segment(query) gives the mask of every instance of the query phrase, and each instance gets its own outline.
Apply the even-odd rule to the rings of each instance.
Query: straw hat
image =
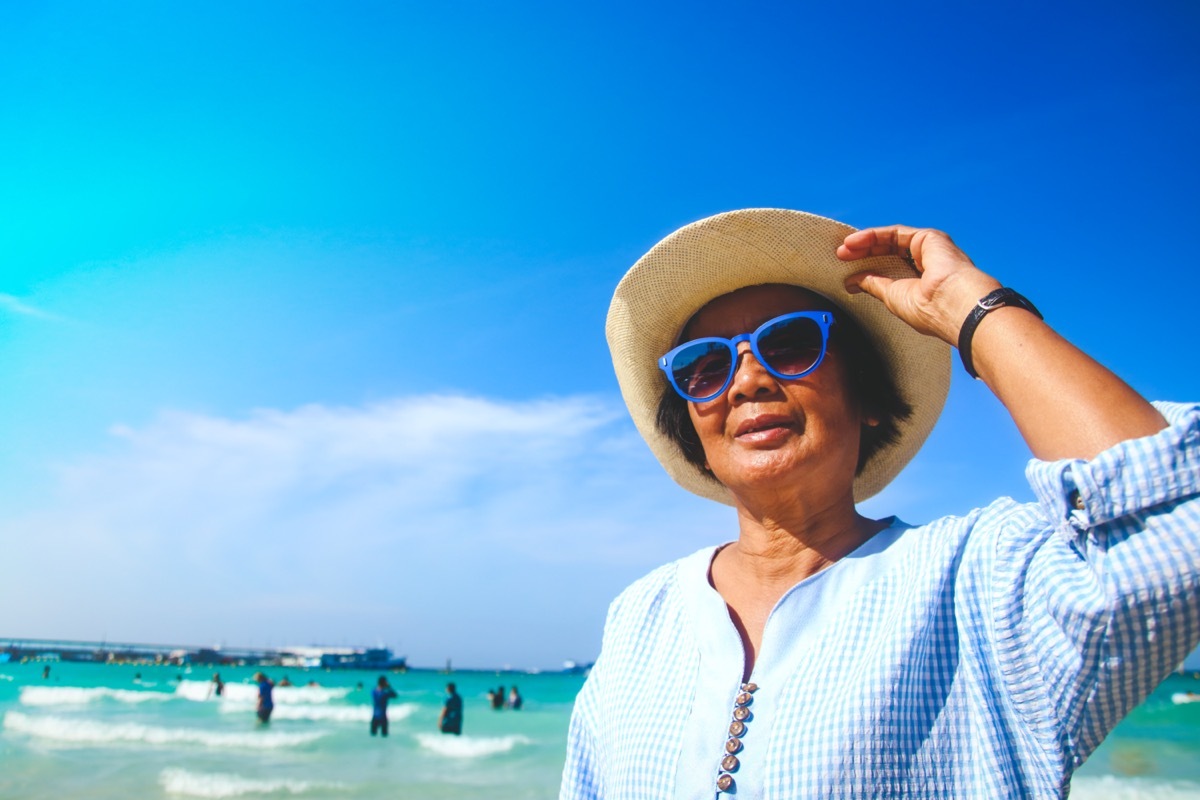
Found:
[[[637,428],[671,477],[690,492],[727,504],[733,504],[728,490],[704,470],[688,462],[677,445],[656,429],[657,406],[667,383],[655,361],[675,345],[687,321],[712,299],[747,286],[771,283],[793,284],[830,298],[856,319],[890,368],[900,396],[914,408],[910,419],[900,422],[898,442],[880,449],[865,465],[853,484],[856,503],[881,491],[914,456],[936,423],[948,392],[951,358],[948,344],[918,333],[867,294],[849,295],[844,288],[844,277],[867,268],[896,279],[916,275],[901,257],[888,256],[843,263],[834,252],[854,227],[804,212],[776,209],[746,209],[719,214],[682,227],[659,242],[626,273],[615,291],[607,318],[606,333],[621,391]]]

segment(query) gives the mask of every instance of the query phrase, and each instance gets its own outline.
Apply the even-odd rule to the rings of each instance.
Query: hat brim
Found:
[[[914,277],[916,273],[902,258],[889,256],[844,263],[835,256],[836,249],[854,228],[836,221],[803,212],[778,209],[746,209],[719,214],[685,226],[660,241],[627,272],[616,289],[607,315],[606,334],[621,391],[637,429],[675,482],[697,495],[733,505],[731,493],[708,473],[687,461],[677,444],[656,429],[657,408],[667,381],[655,362],[675,345],[685,323],[710,300],[748,286],[775,283],[799,286],[829,298],[854,317],[880,353],[902,398],[912,407],[913,413],[899,424],[897,441],[876,451],[855,479],[853,490],[856,503],[869,498],[889,484],[918,451],[939,418],[950,385],[950,346],[933,337],[922,335],[889,312],[881,302],[865,294],[850,295],[844,288],[844,278],[865,269],[893,278]]]

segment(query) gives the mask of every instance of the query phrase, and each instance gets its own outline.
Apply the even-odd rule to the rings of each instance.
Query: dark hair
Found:
[[[862,425],[856,474],[860,473],[870,458],[885,447],[895,443],[899,437],[898,425],[912,414],[912,408],[901,396],[884,361],[863,330],[853,318],[827,299],[836,321],[830,332],[830,350],[836,349],[846,364],[847,391],[864,416],[878,420],[878,425]],[[676,444],[688,462],[704,470],[706,459],[703,448],[688,411],[688,403],[668,383],[661,395],[656,416],[657,429]]]

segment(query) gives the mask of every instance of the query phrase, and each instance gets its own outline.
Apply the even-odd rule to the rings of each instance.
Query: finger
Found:
[[[896,280],[868,271],[853,274],[846,278],[844,284],[847,291],[852,294],[864,293],[883,301],[888,289]]]
[[[908,249],[914,236],[920,229],[902,225],[893,225],[868,228],[853,232],[845,237],[842,244],[837,251],[837,257],[843,260],[854,260],[870,256],[890,255],[901,254]]]

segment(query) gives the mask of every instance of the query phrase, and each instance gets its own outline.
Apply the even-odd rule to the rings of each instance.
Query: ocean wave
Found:
[[[62,743],[90,745],[104,745],[118,743],[137,743],[159,745],[191,744],[217,748],[275,749],[295,747],[311,743],[325,735],[318,732],[293,733],[269,731],[227,732],[190,728],[171,728],[132,723],[111,724],[65,717],[27,715],[21,712],[9,711],[4,716],[3,727],[7,730]]]
[[[370,721],[374,709],[368,706],[293,704],[276,706],[272,714],[272,719],[348,722],[356,723]],[[406,718],[418,710],[418,705],[414,703],[392,705],[388,711],[389,720],[393,722]],[[255,707],[254,703],[226,702],[220,705],[221,713],[251,713]]]
[[[237,798],[245,794],[304,794],[313,790],[343,789],[347,787],[340,783],[312,781],[263,780],[218,772],[193,772],[185,769],[169,768],[163,770],[157,781],[168,794],[178,794],[194,798]]]
[[[1200,783],[1189,781],[1172,781],[1159,779],[1106,776],[1093,777],[1080,775],[1072,780],[1070,795],[1073,800],[1200,800]]]
[[[348,788],[341,784],[334,783],[281,779],[268,780],[247,778],[234,774],[212,773],[208,774],[192,772],[181,768],[167,768],[159,775],[159,783],[167,793],[192,797],[209,798],[228,798],[251,794],[274,794],[285,793],[295,795],[303,794],[314,790],[341,790]]]
[[[345,698],[352,690],[348,687],[295,686],[289,687],[278,687],[274,689],[273,695],[277,703],[323,703]],[[257,691],[256,686],[249,685],[253,689]]]
[[[259,691],[256,684],[242,683],[226,683],[221,698],[215,698],[213,685],[211,681],[184,680],[179,682],[175,690],[175,696],[194,701],[206,701],[216,699],[229,701],[255,703]],[[297,687],[276,687],[273,692],[273,698],[276,705],[302,703],[325,703],[344,698],[351,689],[340,687],[321,687],[299,686]]]
[[[173,698],[173,694],[163,692],[115,689],[104,687],[87,688],[83,687],[53,687],[27,686],[20,689],[20,704],[30,706],[84,705],[98,700],[107,699],[125,703],[141,703],[149,701],[160,701]]]
[[[456,758],[473,758],[490,756],[510,751],[519,745],[531,744],[531,740],[524,736],[514,735],[499,737],[476,737],[426,733],[416,734],[416,738],[421,746],[441,755]]]
[[[178,682],[174,692],[175,696],[182,699],[201,702],[216,699],[227,699],[236,694],[242,694],[243,688],[247,699],[252,702],[257,695],[257,691],[254,687],[237,684],[225,684],[223,698],[215,695],[215,685],[210,681],[183,680]]]

